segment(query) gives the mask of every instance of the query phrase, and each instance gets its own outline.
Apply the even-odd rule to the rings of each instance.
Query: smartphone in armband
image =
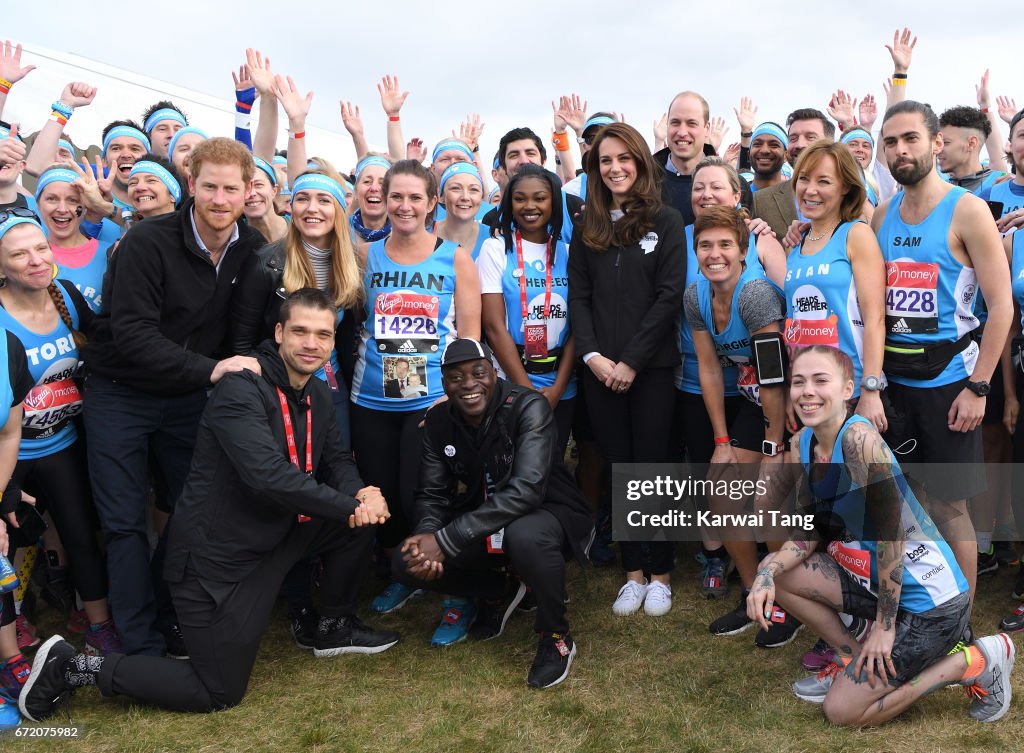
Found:
[[[994,220],[998,221],[1002,217],[1004,209],[1004,202],[992,201],[990,200],[986,202],[992,214]]]
[[[752,348],[758,381],[761,386],[768,386],[785,383],[786,357],[782,335],[778,333],[764,333],[752,336]]]

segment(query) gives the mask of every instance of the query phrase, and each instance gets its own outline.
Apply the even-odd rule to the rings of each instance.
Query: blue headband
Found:
[[[443,173],[439,185],[439,194],[443,196],[445,185],[449,179],[459,174],[466,174],[470,175],[480,182],[483,189],[483,180],[477,168],[471,163],[457,162],[450,165]]]
[[[9,137],[10,133],[10,129],[4,126],[0,126],[0,139],[5,139]],[[24,142],[24,141],[19,133],[16,137],[18,140]]]
[[[62,168],[53,168],[45,171],[38,179],[35,194],[35,199],[38,202],[42,193],[46,186],[56,182],[62,182],[72,184],[78,179],[78,175],[70,169]]]
[[[152,161],[144,160],[135,162],[129,174],[129,178],[137,174],[144,173],[151,174],[159,178],[167,188],[174,201],[176,207],[180,201],[182,193],[181,188],[178,182],[168,170],[162,166]]]
[[[875,142],[869,132],[861,128],[855,128],[843,133],[841,139],[841,143],[846,144],[855,139],[863,139],[869,142],[873,148]]]
[[[788,179],[792,177],[793,173],[793,168],[788,162],[784,162],[782,166],[781,171],[782,175]]]
[[[63,148],[70,152],[73,159],[75,155],[75,149],[73,145],[68,141],[64,139],[60,139],[58,142],[58,148]]]
[[[391,166],[391,162],[383,157],[375,155],[371,155],[365,157],[357,163],[355,174],[355,180],[358,182],[360,175],[365,168],[372,166],[378,166],[384,168],[386,172]]]
[[[457,139],[447,139],[437,144],[432,153],[432,162],[436,162],[440,154],[445,151],[454,150],[459,151],[466,155],[470,162],[474,162],[475,156],[469,146]]]
[[[752,133],[751,142],[761,136],[769,136],[778,140],[784,149],[788,142],[788,136],[779,125],[772,122],[765,122],[757,126]]]
[[[488,200],[490,201],[495,195],[497,193],[501,190],[499,185],[495,185],[491,190],[488,195]]]
[[[42,226],[33,219],[25,217],[12,216],[0,225],[0,239],[2,239],[7,232],[17,225],[22,224],[30,224],[36,227],[42,231]]]
[[[273,157],[272,162],[274,165],[278,165],[287,166],[288,161],[286,156],[281,155],[277,155]]]
[[[144,129],[147,134],[151,133],[152,131],[159,122],[169,120],[180,123],[183,127],[187,127],[188,124],[184,116],[176,110],[169,108],[162,108],[151,114],[146,120],[144,125]]]
[[[201,136],[205,140],[209,138],[207,134],[198,128],[193,126],[188,126],[177,131],[172,138],[168,145],[168,156],[173,155],[174,150],[179,139],[183,136],[189,134],[195,134]]]
[[[254,156],[253,158],[256,167],[266,173],[270,181],[272,186],[277,186],[277,177],[272,165],[268,163],[262,158]]]
[[[616,122],[613,118],[603,115],[598,115],[592,117],[586,121],[581,132],[585,133],[588,129],[609,124]]]
[[[112,128],[103,140],[103,147],[102,151],[105,156],[110,144],[114,139],[121,137],[128,137],[138,140],[144,147],[147,153],[151,151],[151,143],[145,134],[134,127],[121,125]]]
[[[306,173],[295,180],[291,187],[293,203],[295,195],[304,190],[313,190],[327,192],[340,204],[343,210],[348,210],[343,188],[336,181],[325,175],[314,173]]]

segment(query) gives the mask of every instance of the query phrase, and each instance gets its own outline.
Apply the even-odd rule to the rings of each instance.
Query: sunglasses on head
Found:
[[[35,222],[40,223],[40,217],[34,212],[28,208],[16,207],[4,210],[0,210],[0,225],[14,217],[25,218],[34,220]]]

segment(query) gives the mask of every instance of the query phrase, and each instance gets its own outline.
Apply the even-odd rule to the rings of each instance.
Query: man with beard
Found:
[[[754,197],[754,216],[767,222],[778,238],[783,238],[793,221],[799,219],[792,184],[788,181],[782,181],[773,186],[758,191]],[[789,164],[795,166],[800,153],[815,140],[825,138],[834,140],[835,127],[822,112],[812,108],[803,108],[792,112],[787,119],[788,137],[787,157]]]
[[[102,153],[112,200],[118,212],[133,209],[126,190],[131,169],[135,162],[151,150],[151,143],[138,124],[130,120],[110,122],[103,130]],[[97,176],[97,180],[102,180],[104,176]]]
[[[928,105],[907,99],[889,108],[882,123],[882,139],[886,163],[903,190],[876,210],[872,220],[887,267],[885,372],[889,383],[887,391],[899,420],[891,421],[887,443],[896,448],[911,438],[917,442],[907,461],[929,463],[924,485],[932,504],[931,513],[967,579],[973,599],[977,570],[977,545],[965,499],[985,489],[981,427],[992,376],[999,361],[1013,315],[1009,271],[995,223],[986,204],[965,189],[947,184],[935,170],[935,159],[944,147],[937,117]],[[989,310],[985,336],[979,347],[972,334],[980,325],[973,308],[979,286]]]
[[[89,371],[84,415],[93,492],[107,546],[111,609],[127,654],[163,655],[168,635],[175,644],[181,641],[173,623],[157,626],[157,595],[169,606],[165,593],[154,594],[146,512],[150,455],[158,462],[168,503],[175,504],[187,474],[208,389],[228,373],[247,369],[260,372],[256,359],[240,356],[222,359],[232,283],[248,256],[265,242],[261,234],[239,221],[254,169],[252,157],[242,145],[221,137],[201,143],[192,153],[189,189],[195,196],[185,200],[177,211],[136,224],[124,237],[108,268],[101,311],[95,321],[83,356]],[[159,567],[163,548],[159,546],[152,565]],[[136,143],[136,138],[117,135],[113,137]],[[167,607],[161,619],[174,620]],[[184,647],[172,644],[176,656]]]
[[[782,169],[786,161],[786,150],[787,136],[785,130],[778,124],[771,121],[759,124],[752,132],[749,150],[750,165],[755,177],[751,185],[751,191],[755,193],[760,190],[769,188],[785,181]]]

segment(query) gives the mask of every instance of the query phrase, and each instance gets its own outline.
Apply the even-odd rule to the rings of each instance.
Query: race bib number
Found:
[[[756,370],[754,366],[750,363],[741,363],[736,364],[738,369],[737,388],[742,395],[756,405],[760,406],[759,387]]]
[[[435,296],[402,292],[397,293],[383,293],[378,296],[375,303],[374,337],[379,351],[391,353],[426,352],[437,352],[439,337],[438,331],[439,299]]]
[[[547,328],[545,324],[526,324],[524,328],[524,354],[527,360],[536,359],[548,358],[547,333]]]
[[[890,334],[926,334],[938,332],[939,313],[937,303],[937,289],[939,265],[935,263],[900,261],[886,262],[887,278],[886,301],[886,327]]]
[[[862,586],[871,592],[875,593],[871,583],[871,556],[870,552],[840,541],[831,541],[827,548],[829,555]]]
[[[833,314],[823,319],[786,319],[784,337],[788,346],[792,348],[798,348],[816,345],[824,345],[838,348],[839,344],[838,331],[838,316]]]
[[[489,554],[504,554],[503,545],[504,530],[503,528],[487,537],[487,550]]]
[[[38,439],[51,436],[82,411],[82,397],[73,379],[68,378],[63,380],[37,385],[30,390],[23,403],[23,437],[30,439]]]

